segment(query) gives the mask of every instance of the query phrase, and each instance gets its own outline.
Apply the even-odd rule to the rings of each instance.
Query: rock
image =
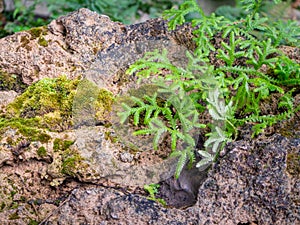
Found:
[[[0,91],[0,110],[5,108],[8,104],[12,102],[18,94],[14,91],[13,90],[9,91]]]
[[[52,21],[47,27],[32,28],[31,30],[20,32],[10,36],[0,39],[0,46],[1,50],[0,57],[0,68],[5,72],[19,76],[25,84],[30,84],[45,77],[53,78],[63,74],[70,78],[77,76],[90,69],[92,63],[97,61],[92,68],[95,69],[95,65],[102,62],[105,66],[102,70],[112,67],[110,71],[127,66],[147,51],[152,50],[158,47],[179,46],[179,44],[191,47],[191,29],[186,26],[179,27],[180,32],[168,31],[166,22],[160,19],[151,20],[145,23],[127,26],[119,23],[113,22],[106,16],[98,14],[87,9],[80,9],[80,10]],[[120,61],[112,61],[110,56],[118,57]],[[139,52],[135,57],[134,52]],[[133,51],[130,55],[128,50]],[[184,56],[184,51],[180,51]]]
[[[165,208],[152,201],[140,196],[111,189],[99,187],[75,189],[64,203],[46,220],[44,224],[69,224],[75,220],[77,225],[81,223],[92,224],[187,224],[224,224],[228,225],[245,224],[252,224],[267,225],[271,224],[296,225],[300,223],[299,187],[300,183],[299,176],[300,139],[289,140],[277,134],[264,140],[255,140],[250,143],[241,140],[226,147],[227,153],[210,171],[207,178],[199,189],[198,199],[196,205],[184,210]]]
[[[260,140],[254,140],[250,142],[240,141],[227,146],[228,154],[220,159],[208,175],[208,177],[199,190],[198,199],[196,207],[191,210],[199,215],[199,224],[257,224],[261,225],[266,224],[299,224],[300,220],[299,188],[300,180],[299,173],[291,172],[291,167],[299,169],[300,163],[299,159],[300,153],[300,139],[288,139],[278,135]],[[291,154],[298,157],[290,161]]]

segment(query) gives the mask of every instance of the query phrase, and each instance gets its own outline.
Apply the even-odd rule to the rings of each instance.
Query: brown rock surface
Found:
[[[188,225],[195,224],[224,224],[228,225],[247,224],[256,224],[263,225],[276,224],[297,225],[300,221],[300,208],[299,201],[300,185],[299,174],[296,173],[295,169],[299,170],[300,143],[299,139],[289,140],[277,134],[267,139],[249,142],[239,141],[226,148],[227,154],[213,168],[209,173],[208,177],[199,189],[198,200],[196,205],[185,210],[163,208],[155,203],[140,196],[122,192],[110,188],[96,187],[85,189],[75,189],[65,202],[45,221],[45,224],[72,224],[71,220],[77,222],[73,224],[173,224],[184,224]],[[292,155],[297,157],[290,159]]]
[[[124,52],[120,53],[119,58],[120,62],[111,62],[105,61],[106,67],[115,66],[119,69],[125,66],[124,62],[131,62],[138,58],[141,54],[159,46],[167,46],[163,42],[169,43],[171,39],[175,42],[179,42],[188,45],[191,41],[187,33],[183,33],[190,29],[187,27],[180,27],[181,32],[169,32],[165,21],[159,19],[148,21],[150,22],[134,25],[126,26],[119,23],[113,22],[106,16],[97,14],[87,9],[81,9],[67,16],[63,16],[55,20],[46,27],[34,28],[30,30],[17,33],[0,40],[0,67],[4,72],[21,76],[24,83],[29,84],[45,77],[49,77],[53,78],[58,76],[64,74],[71,78],[82,73],[90,68],[90,65],[98,58],[101,62],[101,56],[97,53],[117,49],[118,46],[125,46]],[[134,45],[139,55],[135,56],[126,51],[131,49]],[[148,47],[146,41],[149,41],[148,45],[155,41],[152,47]],[[127,56],[134,58],[126,59]],[[143,49],[138,49],[140,45]],[[138,41],[141,44],[137,45]]]

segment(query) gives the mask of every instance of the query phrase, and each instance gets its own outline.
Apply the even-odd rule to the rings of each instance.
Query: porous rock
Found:
[[[180,43],[188,47],[192,47],[191,34],[191,28],[188,26],[183,26],[179,29],[182,32],[174,32],[168,31],[167,23],[160,19],[151,20],[145,23],[127,26],[116,22],[112,22],[107,16],[101,15],[84,8],[65,16],[63,16],[53,21],[46,27],[34,28],[27,31],[23,31],[1,39],[0,42],[0,68],[5,72],[21,77],[24,84],[30,84],[45,77],[53,78],[63,74],[67,75],[70,78],[77,76],[88,70],[93,62],[97,59],[103,62],[103,57],[100,53],[113,57],[109,57],[104,64],[107,68],[113,67],[119,69],[128,65],[123,63],[133,62],[144,53],[160,46],[168,47],[170,42],[175,43]],[[132,49],[140,54],[135,55],[127,51]],[[116,50],[121,47],[125,50],[123,52]]]
[[[275,135],[269,138],[250,142],[239,141],[226,147],[227,153],[210,171],[207,178],[199,189],[198,199],[196,205],[184,210],[165,208],[141,196],[122,192],[109,188],[75,189],[67,201],[62,205],[47,219],[46,224],[56,224],[60,222],[68,224],[72,221],[87,224],[184,224],[201,224],[205,225],[218,224],[234,225],[241,224],[253,224],[266,225],[273,224],[296,225],[300,222],[299,188],[300,184],[299,176],[299,172],[300,140],[296,139],[290,140],[279,135]],[[293,160],[289,160],[290,154],[295,156]]]

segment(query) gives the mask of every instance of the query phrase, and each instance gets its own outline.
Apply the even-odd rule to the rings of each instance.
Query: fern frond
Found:
[[[199,7],[197,2],[195,1],[197,0],[188,0],[186,1],[180,5],[179,9],[177,9],[173,8],[169,10],[165,10],[163,14],[163,18],[169,20],[168,27],[169,25],[169,29],[173,30],[175,29],[177,25],[182,25],[185,21],[185,16],[189,14],[194,12],[198,13],[202,16],[206,16],[205,15],[202,9]]]
[[[175,178],[178,179],[181,172],[186,164],[188,159],[187,150],[185,149],[186,150],[176,151],[171,153],[170,157],[179,157],[176,168],[175,173]]]

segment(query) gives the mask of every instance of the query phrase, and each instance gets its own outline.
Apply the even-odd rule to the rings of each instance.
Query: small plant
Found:
[[[195,0],[187,0],[177,9],[165,10],[164,17],[169,20],[169,28],[174,30],[177,25],[183,24],[187,15],[191,13],[199,14],[197,18],[192,19],[191,23],[194,28],[194,41],[197,46],[193,54],[187,52],[188,64],[186,68],[180,68],[175,66],[168,60],[166,51],[149,53],[142,59],[131,65],[127,72],[129,75],[134,74],[143,79],[150,79],[158,88],[153,96],[132,97],[134,104],[130,105],[123,103],[123,111],[119,113],[122,124],[129,118],[133,116],[133,125],[138,126],[142,125],[148,127],[134,132],[136,135],[147,134],[154,134],[153,145],[156,150],[163,133],[171,136],[171,156],[178,157],[178,163],[175,174],[177,178],[187,162],[191,166],[195,160],[195,130],[203,128],[206,126],[198,122],[200,114],[207,110],[211,117],[210,131],[204,144],[205,148],[198,151],[202,159],[197,163],[197,167],[206,168],[213,162],[217,160],[219,153],[226,143],[236,139],[238,135],[238,128],[247,123],[252,123],[253,137],[264,131],[265,128],[283,120],[290,118],[300,108],[293,105],[293,92],[300,86],[300,75],[299,64],[290,59],[277,49],[279,44],[286,43],[299,47],[300,30],[296,28],[287,36],[280,35],[279,27],[271,28],[266,17],[261,17],[259,11],[263,1],[247,0],[241,1],[243,9],[249,12],[246,16],[233,22],[223,17],[213,14],[206,16]],[[260,103],[267,100],[273,94],[279,94],[278,114],[263,114]],[[214,65],[210,64],[212,54],[222,63]],[[223,37],[219,47],[214,42],[216,37]]]
[[[151,184],[147,185],[144,185],[144,190],[149,193],[150,196],[147,198],[150,200],[158,202],[164,206],[166,206],[166,204],[165,200],[160,198],[156,198],[155,196],[158,192],[160,185],[158,184]]]

